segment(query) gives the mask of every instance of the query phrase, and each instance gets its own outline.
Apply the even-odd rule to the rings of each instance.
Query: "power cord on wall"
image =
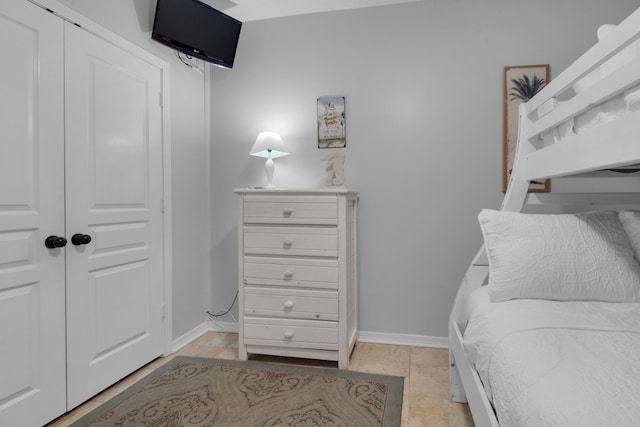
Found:
[[[237,322],[237,320],[230,311],[231,311],[237,300],[238,296],[238,291],[236,291],[236,293],[232,302],[228,309],[219,311],[218,313],[214,314],[207,310],[206,312],[211,318],[216,319],[216,318],[221,317],[228,314]]]

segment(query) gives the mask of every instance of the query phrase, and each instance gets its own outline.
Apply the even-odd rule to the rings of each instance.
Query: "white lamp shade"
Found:
[[[289,154],[288,150],[279,134],[271,131],[264,131],[259,134],[253,146],[250,151],[251,155],[268,158],[275,158],[287,155]]]

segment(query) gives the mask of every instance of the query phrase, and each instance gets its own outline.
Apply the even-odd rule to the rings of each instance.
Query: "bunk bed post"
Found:
[[[450,391],[450,399],[452,402],[463,403],[468,403],[467,397],[464,388],[453,353],[450,349],[449,352],[449,369]],[[449,329],[449,336],[455,333],[455,332],[450,324]]]
[[[520,212],[524,204],[528,193],[530,182],[526,177],[526,157],[536,149],[527,137],[529,128],[532,123],[526,112],[526,103],[519,104],[519,130],[513,169],[509,180],[507,189],[500,210],[505,211]]]
[[[497,427],[498,423],[493,412],[491,405],[483,394],[483,387],[479,377],[466,357],[462,342],[462,333],[466,324],[466,320],[462,318],[465,304],[464,297],[470,290],[484,285],[488,279],[488,262],[484,245],[479,250],[466,273],[458,290],[449,322],[449,347],[450,397],[453,402],[468,403],[477,426]],[[526,177],[526,156],[536,149],[525,136],[531,121],[527,115],[525,107],[522,103],[519,107],[519,131],[513,170],[508,185],[507,191],[500,210],[509,211],[520,211],[525,203],[529,187],[529,181]]]
[[[466,370],[466,366],[459,366],[467,362],[461,347],[462,342],[460,332],[463,329],[465,321],[464,316],[465,296],[469,291],[469,289],[478,287],[485,283],[488,277],[488,264],[482,261],[483,256],[486,258],[484,244],[478,252],[463,278],[458,290],[449,319],[449,363],[450,385],[450,397],[452,401],[460,403],[467,403],[468,401],[464,386],[464,381],[469,374]],[[456,357],[462,358],[462,360],[456,360]]]

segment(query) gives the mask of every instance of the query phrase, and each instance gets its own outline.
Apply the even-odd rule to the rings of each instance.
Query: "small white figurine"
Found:
[[[321,161],[326,161],[325,169],[328,174],[326,186],[344,186],[345,180],[345,175],[344,166],[345,156],[344,151],[338,150],[331,152],[322,158]]]

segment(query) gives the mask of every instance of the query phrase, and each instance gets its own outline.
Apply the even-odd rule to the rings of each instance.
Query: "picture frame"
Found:
[[[502,192],[506,192],[515,156],[518,135],[519,105],[531,98],[548,83],[550,78],[549,73],[550,68],[549,64],[541,64],[537,65],[509,66],[504,67],[503,76],[503,156]],[[550,192],[550,180],[545,178],[544,182],[531,182],[528,192]]]
[[[322,96],[317,99],[317,118],[318,140],[318,148],[342,148],[346,147],[346,128],[345,105],[345,96]]]

